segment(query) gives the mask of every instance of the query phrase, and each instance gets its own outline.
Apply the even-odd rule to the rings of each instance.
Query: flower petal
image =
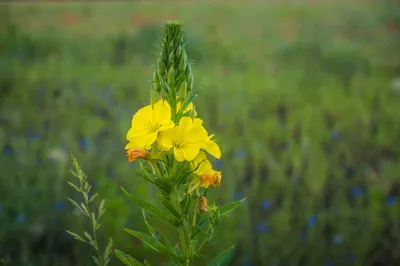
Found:
[[[221,152],[219,147],[215,141],[206,141],[202,148],[212,155],[218,159],[220,159],[221,155]]]
[[[185,160],[184,155],[182,148],[173,147],[175,148],[173,149],[175,158],[178,162],[183,162]]]
[[[167,131],[160,132],[158,137],[157,142],[161,150],[166,151],[170,150],[173,146],[174,132],[177,130],[174,128]]]
[[[171,120],[168,121],[164,123],[160,125],[162,126],[159,129],[159,131],[165,131],[170,129],[174,127],[175,125],[173,121]]]
[[[182,145],[182,149],[184,154],[184,158],[188,161],[190,161],[194,160],[200,151],[200,148],[201,144],[199,143],[187,143]]]

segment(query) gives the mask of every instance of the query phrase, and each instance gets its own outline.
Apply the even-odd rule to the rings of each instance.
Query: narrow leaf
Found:
[[[163,244],[155,238],[150,235],[137,231],[126,229],[125,230],[126,232],[141,240],[143,242],[148,246],[156,251],[163,253],[177,260],[181,259],[174,253],[173,249],[169,248]]]
[[[115,249],[114,252],[118,259],[127,266],[142,266],[143,264],[129,255],[119,250]]]
[[[82,242],[87,243],[87,241],[82,238],[82,237],[77,234],[67,230],[65,231],[75,239]]]
[[[110,238],[107,246],[106,247],[106,248],[104,252],[104,260],[107,261],[107,260],[110,256],[112,251],[113,243],[112,238]]]
[[[176,226],[180,225],[179,224],[179,221],[173,216],[161,210],[160,210],[150,203],[142,200],[133,196],[127,192],[124,188],[121,187],[126,196],[136,203],[136,204],[145,209],[154,215]]]
[[[67,181],[68,184],[78,192],[82,192],[81,191],[76,185],[71,182]]]
[[[212,262],[207,265],[209,266],[227,266],[232,257],[234,252],[234,246],[233,246],[229,248],[220,253]]]
[[[181,219],[181,215],[175,208],[170,201],[166,200],[163,196],[160,196],[159,198],[164,207],[179,220]]]
[[[151,220],[147,212],[143,207],[142,210],[142,214],[146,225],[149,231],[152,236],[155,236],[155,230],[151,224]]]
[[[145,266],[151,266],[145,259],[144,262]]]
[[[221,216],[225,215],[232,211],[232,210],[236,208],[246,200],[246,198],[243,199],[238,201],[233,202],[223,205],[218,208]]]
[[[97,257],[93,256],[92,257],[92,258],[95,264],[98,265],[99,265],[99,261]]]

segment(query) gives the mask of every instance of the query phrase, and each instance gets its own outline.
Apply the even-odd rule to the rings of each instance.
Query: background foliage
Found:
[[[150,199],[155,198],[155,189],[133,175],[124,153],[125,137],[133,113],[148,102],[149,82],[156,58],[154,45],[159,43],[162,32],[160,25],[167,19],[183,19],[187,30],[189,58],[195,61],[193,68],[196,86],[200,87],[197,109],[210,132],[215,132],[223,153],[222,160],[214,163],[224,174],[221,187],[213,190],[210,196],[218,205],[248,196],[247,204],[224,220],[220,236],[205,251],[203,265],[234,242],[238,246],[231,265],[400,265],[400,212],[397,198],[400,194],[399,136],[400,132],[400,52],[400,9],[396,1],[356,2],[305,2],[291,3],[169,3],[37,5],[33,4],[1,5],[0,165],[0,255],[7,265],[89,265],[88,248],[67,237],[65,229],[78,231],[86,225],[65,199],[75,196],[65,183],[70,179],[69,153],[74,154],[83,166],[93,187],[108,202],[101,233],[104,240],[112,235],[116,247],[161,266],[164,258],[154,256],[138,242],[125,233],[122,228],[144,229],[140,211],[126,199],[120,189],[121,184],[135,195]],[[158,229],[169,231],[161,222]],[[111,265],[121,265],[115,258]]]

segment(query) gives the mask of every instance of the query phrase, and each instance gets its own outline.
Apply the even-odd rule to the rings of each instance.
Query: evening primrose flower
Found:
[[[127,152],[127,154],[129,162],[133,162],[137,159],[140,158],[144,159],[148,157],[149,156],[149,152],[143,149],[134,148],[130,148]]]
[[[183,162],[184,160],[191,161],[197,156],[200,150],[204,136],[200,127],[196,125],[190,117],[182,117],[180,121],[179,120],[179,125],[173,128],[166,131],[160,132],[157,142],[161,150],[168,151],[172,148],[174,153],[175,159],[179,162]]]
[[[155,142],[160,131],[161,132],[170,129],[174,127],[174,123],[171,119],[171,109],[166,101],[160,100],[153,105],[149,105],[141,109],[133,116],[132,120],[131,127],[128,132],[126,137],[129,142],[124,149],[138,148],[145,149],[150,149],[151,145]]]
[[[200,152],[198,156],[193,160],[192,165],[193,169],[195,169],[194,173],[197,177],[190,184],[188,190],[189,193],[196,189],[200,186],[206,188],[212,185],[216,187],[220,186],[222,176],[221,172],[213,170],[211,164],[207,158],[205,152]]]
[[[209,135],[208,134],[207,130],[202,126],[203,122],[201,119],[197,118],[195,118],[194,121],[195,124],[201,127],[202,133],[204,135],[203,140],[200,148],[206,151],[216,158],[219,159],[220,159],[221,155],[221,152],[219,147],[215,141],[213,140],[212,139],[214,135],[215,134]]]

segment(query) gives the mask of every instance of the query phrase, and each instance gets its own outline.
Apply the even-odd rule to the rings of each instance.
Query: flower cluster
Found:
[[[208,189],[209,185],[219,186],[221,181],[221,172],[213,170],[210,162],[207,158],[206,152],[211,155],[219,159],[222,155],[219,147],[213,138],[214,135],[209,135],[203,125],[203,121],[199,118],[197,118],[194,109],[193,103],[188,104],[182,113],[183,114],[177,122],[172,121],[172,109],[166,100],[161,99],[153,104],[143,107],[133,116],[131,126],[126,137],[129,142],[126,146],[128,158],[131,163],[138,158],[149,160],[160,158],[164,155],[173,155],[177,163],[189,162],[188,166],[193,170],[192,179],[188,187],[189,193],[200,186]],[[182,107],[182,103],[178,101],[176,109],[178,113]]]

